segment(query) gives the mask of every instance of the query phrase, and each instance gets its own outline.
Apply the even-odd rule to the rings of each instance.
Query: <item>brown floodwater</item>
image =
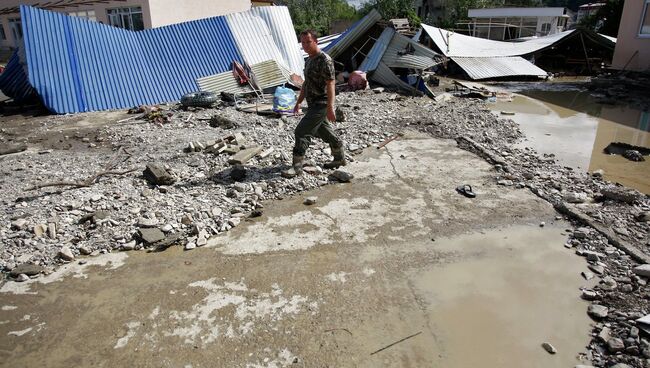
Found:
[[[602,150],[613,142],[620,142],[643,147],[650,147],[650,112],[626,106],[601,105],[588,91],[580,91],[574,86],[563,88],[522,90],[515,94],[511,102],[500,102],[489,104],[490,108],[497,113],[504,111],[514,112],[514,115],[503,116],[518,122],[527,139],[520,145],[531,147],[541,154],[554,154],[559,164],[590,172],[602,169],[607,180],[640,190],[650,195],[650,158],[643,162],[630,161],[619,155],[608,155]]]

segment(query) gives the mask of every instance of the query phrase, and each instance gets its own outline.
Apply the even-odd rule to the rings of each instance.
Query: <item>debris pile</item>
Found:
[[[0,204],[0,266],[12,277],[21,280],[49,271],[58,263],[71,261],[82,255],[122,250],[161,249],[176,244],[188,250],[205,245],[209,237],[227,231],[252,217],[263,216],[264,200],[278,199],[333,182],[353,179],[349,172],[324,170],[320,165],[330,159],[329,148],[319,141],[307,152],[305,175],[290,179],[281,178],[280,171],[288,166],[297,117],[272,118],[240,112],[231,107],[190,112],[164,106],[170,122],[159,126],[148,124],[114,124],[101,127],[95,143],[86,143],[85,150],[52,150],[43,155],[34,150],[2,157],[1,169],[4,194]],[[373,145],[378,146],[397,138],[404,130],[415,129],[440,138],[456,139],[459,145],[482,156],[494,165],[494,182],[502,185],[503,190],[529,190],[548,201],[563,215],[576,223],[565,247],[572,249],[588,263],[590,271],[583,274],[586,279],[599,278],[595,287],[582,289],[582,298],[593,304],[584,311],[595,319],[593,338],[583,358],[598,368],[620,363],[640,368],[650,356],[650,342],[639,319],[650,313],[647,266],[650,262],[650,199],[639,192],[614,185],[603,179],[601,173],[588,174],[557,165],[552,155],[541,155],[529,148],[514,147],[523,135],[513,121],[490,112],[480,100],[451,97],[437,102],[428,98],[408,98],[378,91],[363,90],[339,95],[336,100],[346,120],[335,125],[351,154]],[[45,135],[57,130],[57,124],[69,117],[48,117],[38,129]],[[80,186],[36,187],[50,180],[89,184]],[[215,114],[237,123],[233,127],[209,123]],[[96,176],[97,171],[119,171],[126,174]],[[2,142],[9,135],[2,132]]]

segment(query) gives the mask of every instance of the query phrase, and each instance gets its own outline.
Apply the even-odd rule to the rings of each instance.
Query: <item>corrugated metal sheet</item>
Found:
[[[302,76],[304,65],[304,59],[301,48],[296,42],[297,38],[294,29],[292,20],[287,7],[279,6],[264,6],[262,7],[253,7],[250,12],[258,16],[264,20],[270,30],[274,40],[290,71],[294,73]]]
[[[463,35],[443,29],[422,24],[423,31],[430,37],[443,54],[449,57],[492,57],[519,56],[529,54],[543,49],[549,47],[572,34],[575,30],[567,31],[522,42],[513,42],[497,41]]]
[[[374,72],[370,75],[370,79],[375,82],[381,85],[388,87],[398,88],[402,90],[409,91],[413,91],[414,88],[399,78],[387,65],[380,61],[377,67]]]
[[[320,37],[317,39],[319,48],[323,50],[327,48],[328,46],[342,35],[342,33],[338,33],[336,34]],[[300,42],[298,42],[298,46],[300,50],[303,60],[308,57],[308,55],[302,48],[302,46]]]
[[[417,43],[411,39],[403,35],[396,33],[392,39],[386,51],[383,56],[382,61],[389,67],[423,69],[429,68],[439,63],[438,59],[440,55],[432,50]]]
[[[38,94],[29,83],[28,77],[25,68],[27,67],[21,63],[20,59],[19,52],[15,51],[9,60],[4,70],[0,76],[0,88],[5,95],[12,98],[17,102],[21,102],[38,98]]]
[[[184,23],[138,32],[134,32],[27,6],[21,6],[21,13],[26,55],[30,83],[40,95],[45,105],[53,112],[64,113],[123,108],[141,104],[150,104],[176,100],[183,94],[197,90],[195,78],[229,70],[232,60],[243,61],[225,18],[218,17]]]
[[[358,38],[362,36],[375,24],[381,19],[381,15],[377,10],[373,9],[370,13],[358,21],[340,37],[323,50],[333,58],[335,58],[353,44]]]
[[[258,85],[262,89],[281,85],[289,82],[291,71],[281,68],[275,60],[269,60],[261,63],[252,65],[251,68],[256,78]],[[202,91],[238,93],[243,92],[249,92],[253,89],[248,85],[239,85],[233,75],[232,71],[222,73],[197,79],[197,83]]]
[[[521,76],[534,76],[543,77],[548,76],[546,72],[528,61],[520,57],[499,57],[477,58],[453,57],[450,59],[457,64],[467,73],[469,77],[476,80],[502,77]]]
[[[250,65],[257,64],[270,59],[279,61],[285,68],[289,68],[283,56],[275,42],[269,29],[263,19],[249,12],[229,14],[225,16],[234,38],[241,53],[245,61]]]
[[[395,34],[395,30],[392,28],[386,28],[374,44],[370,51],[366,57],[363,61],[359,69],[360,70],[367,72],[375,70],[385,53]]]

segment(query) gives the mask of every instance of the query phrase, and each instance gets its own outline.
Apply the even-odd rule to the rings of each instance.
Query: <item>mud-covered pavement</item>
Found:
[[[131,252],[110,254],[63,266],[57,273],[22,283],[3,284],[0,317],[0,359],[9,366],[120,366],[195,367],[232,366],[274,367],[297,366],[430,366],[465,367],[477,364],[487,367],[520,366],[543,367],[567,367],[578,363],[576,356],[589,340],[587,303],[579,299],[579,287],[589,284],[580,277],[587,264],[565,247],[567,222],[557,220],[553,207],[526,190],[496,186],[493,166],[457,147],[454,141],[434,139],[411,133],[404,139],[392,142],[384,149],[368,148],[349,169],[357,177],[352,183],[331,185],[292,198],[266,203],[265,214],[211,240],[207,247],[184,253],[179,247],[159,253]],[[478,198],[468,199],[453,191],[460,183],[473,183]],[[301,204],[305,196],[318,196],[317,204],[309,206]],[[540,344],[550,342],[559,352],[549,355]],[[406,340],[376,352],[408,336]]]

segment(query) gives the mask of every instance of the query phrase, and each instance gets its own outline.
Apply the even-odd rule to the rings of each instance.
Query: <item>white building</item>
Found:
[[[85,18],[118,27],[134,30],[148,29],[182,22],[249,10],[252,6],[273,5],[273,0],[180,0],[176,1],[170,0],[65,0],[53,1],[31,0],[0,0],[0,50],[6,50],[18,46],[22,37],[22,31],[19,6],[23,4]]]
[[[504,40],[515,39],[524,37],[543,36],[549,35],[565,31],[569,18],[564,7],[553,7],[551,8],[506,8],[472,9],[468,10],[468,17],[472,19],[467,26],[471,36],[495,40]]]

